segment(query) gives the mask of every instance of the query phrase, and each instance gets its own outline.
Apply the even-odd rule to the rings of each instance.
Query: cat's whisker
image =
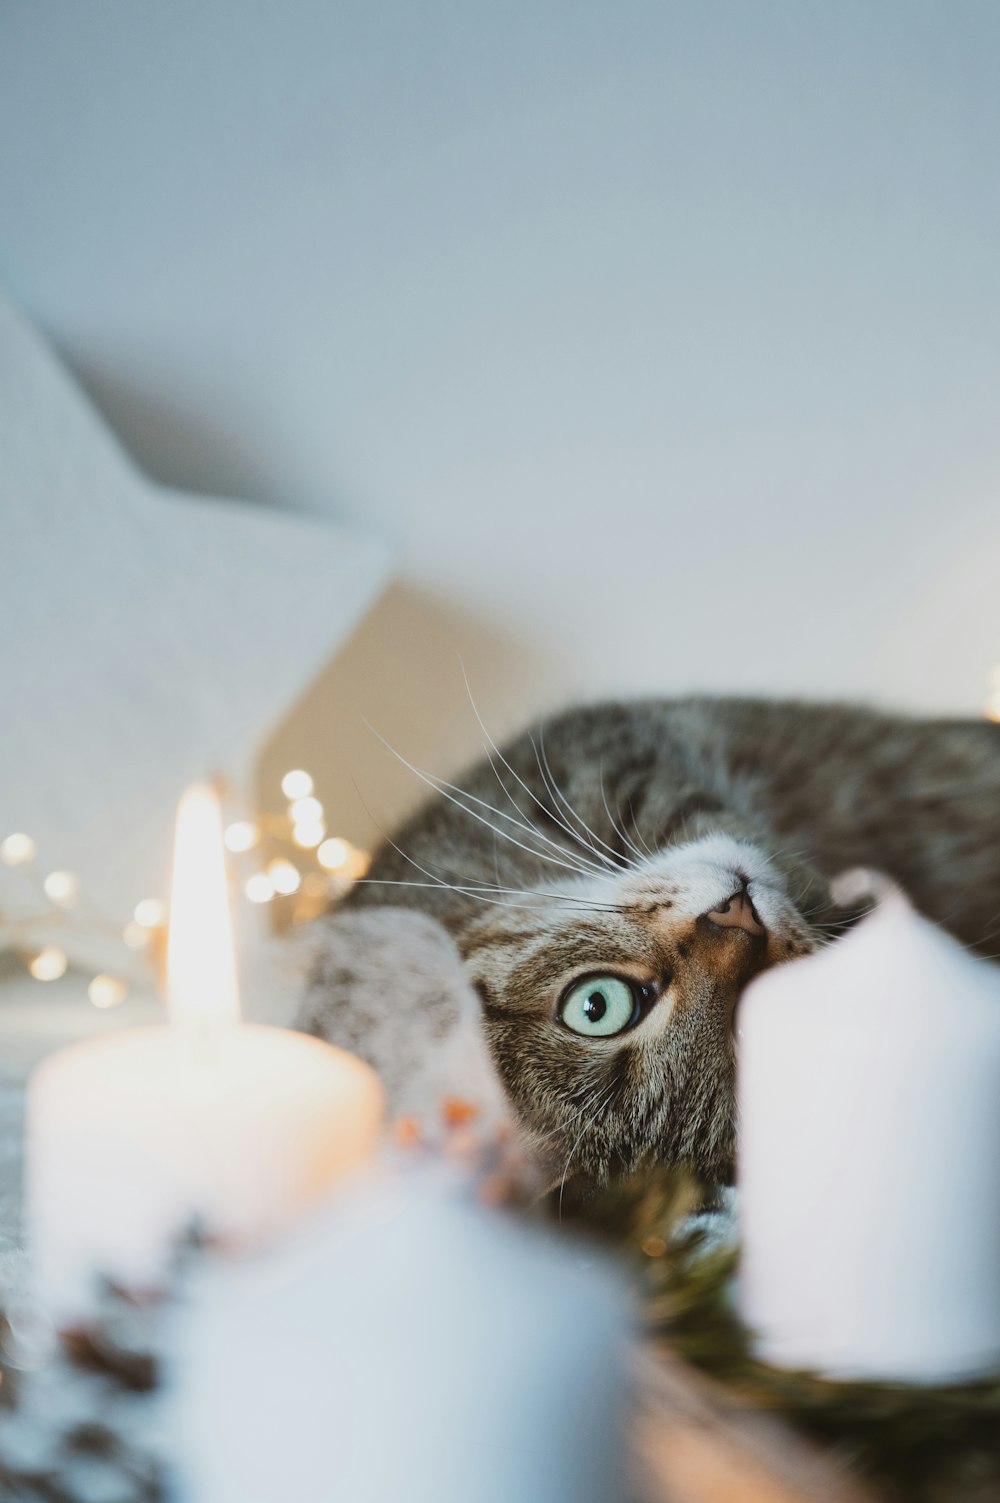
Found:
[[[557,810],[552,810],[532,792],[529,788],[530,796],[541,812],[561,830],[572,843],[571,849],[572,857],[582,863],[596,875],[602,874],[608,863],[599,863],[591,860],[589,855],[585,854],[590,849],[579,836],[560,816]],[[500,773],[490,751],[486,750],[486,758],[500,788],[512,806],[520,812],[520,808]],[[526,828],[555,847],[559,851],[566,852],[566,846],[557,841],[553,841],[534,825],[527,825]],[[519,776],[514,773],[515,778],[521,783]]]
[[[590,849],[577,833],[558,816],[558,811],[548,810],[546,805],[536,798],[535,801],[548,818],[552,819],[572,843],[569,849],[565,845],[553,840],[532,824],[525,824],[523,828],[537,838],[544,840],[555,849],[580,865],[580,870],[596,876],[604,877],[611,864],[604,862],[597,852],[591,853],[598,858],[594,861],[587,853]],[[499,786],[514,808],[520,808],[507,787],[488,750],[486,756]]]
[[[984,944],[996,938],[999,933],[1000,935],[1000,926],[994,926],[985,933],[979,942],[980,944]]]
[[[623,816],[620,801],[616,805],[616,810],[613,814],[609,805],[604,781],[603,763],[599,770],[599,785],[603,807],[613,830],[621,839],[634,858],[626,857],[627,864],[631,869],[641,865],[654,854],[643,839],[643,850],[628,833]],[[641,839],[632,810],[630,805],[633,828],[637,836]]]
[[[365,722],[376,737],[398,761],[434,791],[438,793],[457,808],[501,838],[539,860],[561,867],[579,876],[603,876],[601,869],[584,862],[551,841],[544,834],[530,826],[526,829],[520,822],[444,779],[437,778],[412,764],[404,757],[369,723]],[[491,813],[514,824],[525,832],[544,841],[560,852],[558,857],[523,843],[462,802],[466,798],[489,809]]]
[[[578,868],[581,875],[600,875],[600,869],[590,866],[577,858],[575,852],[569,852],[555,840],[551,839],[542,831],[522,819],[517,819],[492,804],[454,783],[426,771],[411,762],[380,733],[367,718],[361,717],[366,727],[396,761],[434,792],[439,794],[463,812],[487,826],[494,836],[506,840],[510,839],[506,831],[497,829],[492,823],[456,801],[456,795],[487,810],[498,819],[504,819],[517,830],[552,847],[553,851],[558,851],[559,857],[566,858]],[[531,851],[541,860],[554,860],[542,851]],[[517,809],[516,803],[513,809]]]
[[[459,877],[458,882],[446,880],[424,866],[389,837],[374,818],[369,807],[355,784],[363,805],[387,843],[406,861],[431,880],[427,882],[397,879],[357,878],[355,885],[396,886],[425,889],[435,889],[457,892],[503,908],[522,908],[537,912],[537,905],[502,903],[483,894],[496,890],[521,895],[531,891],[522,887],[492,889],[484,884]],[[602,904],[592,900],[571,899],[570,895],[550,894],[562,900],[565,905],[592,911],[618,911],[617,905]]]
[[[567,851],[565,847],[559,845],[533,826],[519,822],[486,802],[453,785],[439,784],[439,792],[446,787],[452,788],[458,799],[467,798],[507,820],[532,838],[541,840],[560,853],[558,858],[534,847],[523,846],[504,830],[498,830],[486,819],[466,807],[464,811],[493,831],[494,835],[507,840],[512,844],[528,851],[542,860],[574,870],[581,876],[600,877],[604,875],[601,869],[579,857],[576,851]],[[456,802],[459,808],[465,807],[453,796],[451,801]]]
[[[544,727],[540,727],[538,746],[531,737],[531,743],[543,782],[551,794],[563,807],[567,814],[582,830],[588,838],[588,846],[599,860],[618,869],[627,869],[628,863],[624,862],[620,853],[598,836],[573,806],[560,787],[550,764],[544,742]],[[597,845],[602,846],[604,854],[597,850]]]
[[[518,828],[525,834],[543,842],[561,855],[580,863],[582,869],[601,876],[601,868],[587,860],[579,852],[579,841],[572,831],[566,831],[574,841],[574,849],[568,852],[565,846],[552,839],[526,818],[518,819],[459,786],[439,777],[435,783],[468,800]],[[518,814],[523,813],[497,772],[491,756],[487,752],[487,758],[502,791]]]
[[[501,886],[501,881],[499,851],[499,839],[494,832],[493,841],[493,861],[494,875],[498,886]]]
[[[815,857],[813,852],[808,848],[803,848],[793,851],[789,851],[784,847],[769,844],[769,849],[774,856],[792,862],[803,860],[814,861]]]
[[[635,836],[642,848],[639,860],[652,859],[655,854],[640,831],[637,818],[630,801],[629,808],[629,814]],[[622,821],[622,834],[626,834],[624,821]],[[630,841],[633,849],[638,850],[634,843]],[[618,808],[619,815],[621,815],[620,804]]]
[[[474,699],[466,670],[460,660],[466,690],[472,710],[488,746],[487,758],[501,789],[515,808],[520,809],[494,763],[495,756],[537,807],[548,818],[554,818],[556,823],[573,841],[575,846],[583,845],[585,849],[590,849],[559,815],[557,810],[550,810],[513,767],[504,755],[487,729]],[[592,850],[592,855],[599,856],[598,852]]]
[[[523,887],[510,887],[480,883],[447,882],[442,879],[436,879],[429,882],[420,882],[401,879],[385,879],[377,878],[358,878],[356,884],[424,889],[438,887],[472,896],[483,896],[494,892],[524,896],[534,896],[559,903],[563,906],[602,912],[622,912],[625,905],[603,903],[566,894]],[[537,912],[537,905],[520,905],[528,907]]]
[[[652,858],[652,853],[647,846],[644,854],[628,836],[623,824],[619,824],[612,815],[609,807],[604,780],[604,770],[602,761],[599,770],[599,784],[602,802],[610,824],[613,830],[620,835],[625,844],[633,851],[639,863],[643,862],[648,858]],[[632,867],[637,863],[629,863]]]
[[[597,1105],[574,1141],[567,1158],[560,1183],[558,1206],[558,1218],[561,1224],[564,1192],[572,1159],[584,1137],[607,1106],[614,1094],[614,1085],[604,1095]]]
[[[449,888],[451,884],[433,871],[424,866],[400,846],[386,831],[374,815],[356,781],[352,780],[356,792],[366,812],[384,841],[410,865],[432,880],[428,883],[424,884],[402,882],[394,885],[406,885]],[[377,882],[375,878],[358,878],[355,884]],[[458,874],[452,873],[451,875],[458,876],[460,881],[465,880]]]
[[[538,910],[537,904],[503,902],[497,899],[487,897],[477,890],[468,890],[460,888],[452,889],[497,908],[532,912],[537,914]],[[583,911],[596,911],[605,912],[609,910],[593,905],[580,903],[566,906],[578,907]]]
[[[592,1109],[594,1094],[599,1091],[603,1082],[598,1080],[582,1106],[574,1112],[563,1122],[559,1123],[544,1134],[533,1133],[530,1136],[531,1147],[537,1148],[549,1141],[579,1119],[586,1112]]]
[[[994,960],[998,958],[995,954],[984,955],[981,947],[1000,934],[1000,925],[996,925],[984,933],[974,945],[960,939],[952,933],[952,937],[956,939],[969,953],[990,960]],[[964,889],[959,895],[955,903],[939,921],[943,926],[947,926],[950,920],[960,910],[965,894]],[[995,916],[1000,917],[1000,913]]]
[[[560,788],[549,763],[544,743],[544,727],[539,732],[539,746],[531,738],[531,742],[543,781],[553,796],[561,803],[567,814],[582,830],[587,838],[586,844],[597,859],[610,868],[618,870],[628,870],[629,866],[614,849],[599,837],[576,810]],[[598,846],[603,847],[605,854],[598,850]]]

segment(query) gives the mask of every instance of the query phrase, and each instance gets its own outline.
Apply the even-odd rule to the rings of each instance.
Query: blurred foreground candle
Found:
[[[1000,967],[978,958],[916,912],[893,888],[859,926],[824,951],[765,973],[747,990],[739,1010],[740,1181],[742,1234],[740,1305],[761,1357],[782,1367],[818,1369],[834,1377],[874,1377],[918,1382],[970,1378],[1000,1368],[1000,1181],[995,1162],[1000,1140]]]
[[[86,1314],[97,1276],[106,1275],[134,1289],[157,1287],[164,1277],[175,1242],[195,1221],[211,1236],[236,1244],[253,1241],[283,1227],[342,1175],[366,1162],[374,1152],[384,1109],[378,1077],[360,1061],[313,1038],[276,1028],[240,1024],[219,808],[212,790],[197,786],[184,795],[178,813],[168,955],[170,1026],[121,1031],[63,1049],[43,1062],[30,1082],[27,1117],[27,1190],[28,1226],[40,1297],[61,1324]]]
[[[612,1503],[626,1497],[624,1433],[630,1411],[629,1370],[632,1312],[625,1288],[588,1248],[586,1262],[568,1237],[557,1241],[502,1214],[471,1203],[441,1178],[410,1169],[405,1179],[367,1183],[281,1243],[233,1266],[206,1270],[185,1304],[173,1368],[175,1391],[172,1423],[179,1492],[188,1503],[399,1503]]]

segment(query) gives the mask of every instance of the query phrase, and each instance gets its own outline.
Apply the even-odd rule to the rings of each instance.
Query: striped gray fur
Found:
[[[688,1164],[712,1181],[732,1178],[736,1131],[733,1012],[751,976],[829,941],[858,915],[837,908],[829,883],[846,868],[873,867],[898,881],[922,911],[985,956],[1000,948],[1000,727],[980,721],[914,719],[851,706],[693,698],[598,705],[573,710],[539,724],[447,786],[437,780],[430,799],[376,853],[369,876],[323,924],[319,961],[302,1011],[302,1026],[360,1051],[392,1078],[396,1102],[423,1076],[441,1086],[432,1061],[455,1029],[482,1040],[511,1116],[550,1180],[603,1181],[649,1157]],[[560,1002],[581,976],[617,975],[654,997],[631,1026],[613,1037],[580,1037],[560,1020]],[[415,909],[432,921],[440,942],[440,972],[428,971],[424,944],[414,988],[405,917]],[[742,887],[765,936],[708,920]]]

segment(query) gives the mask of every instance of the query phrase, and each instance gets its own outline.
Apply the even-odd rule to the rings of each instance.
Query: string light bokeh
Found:
[[[273,905],[276,930],[298,925],[318,916],[368,870],[369,856],[340,836],[328,836],[325,811],[309,772],[297,767],[281,778],[284,810],[234,819],[225,825],[224,840],[229,856],[234,894],[255,905]],[[28,832],[14,831],[0,841],[0,863],[20,874],[39,898],[37,909],[23,916],[0,915],[0,948],[18,956],[30,977],[42,984],[60,979],[70,966],[71,934],[97,934],[120,942],[155,978],[163,958],[168,920],[167,904],[158,897],[139,898],[126,925],[115,925],[90,908],[78,874],[57,867],[47,871],[40,867],[37,843]],[[91,1004],[102,1011],[118,1006],[128,994],[129,985],[124,976],[102,971],[91,976],[86,990]]]
[[[1000,664],[992,670],[990,681],[990,690],[984,706],[984,712],[987,718],[1000,723]]]
[[[274,905],[278,930],[311,921],[368,871],[370,857],[343,837],[327,834],[326,813],[309,771],[298,767],[284,774],[280,787],[286,803],[284,811],[234,819],[225,825],[224,840],[234,870],[234,890],[252,905]],[[137,900],[131,920],[119,929],[85,909],[79,876],[57,867],[39,877],[37,843],[28,832],[14,831],[0,841],[0,863],[32,880],[44,905],[30,916],[14,918],[0,913],[0,947],[17,953],[30,976],[42,984],[62,978],[70,965],[67,949],[56,943],[31,941],[41,931],[48,937],[63,922],[79,930],[112,930],[128,950],[147,960],[154,975],[164,949],[168,914],[165,902],[153,896]],[[103,971],[90,978],[87,996],[96,1009],[109,1009],[122,1003],[129,991],[124,978]],[[991,671],[989,691],[983,709],[985,717],[1000,724],[1000,664]],[[256,869],[241,874],[239,867],[252,860]]]

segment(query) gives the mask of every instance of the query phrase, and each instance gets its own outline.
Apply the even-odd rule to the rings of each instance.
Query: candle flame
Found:
[[[175,1024],[207,1026],[235,1023],[239,1018],[239,1005],[225,863],[221,811],[215,792],[205,784],[189,787],[180,800],[176,823],[167,961],[168,1013]]]
[[[990,691],[984,707],[984,712],[987,718],[994,721],[1000,722],[1000,665],[992,669]]]

